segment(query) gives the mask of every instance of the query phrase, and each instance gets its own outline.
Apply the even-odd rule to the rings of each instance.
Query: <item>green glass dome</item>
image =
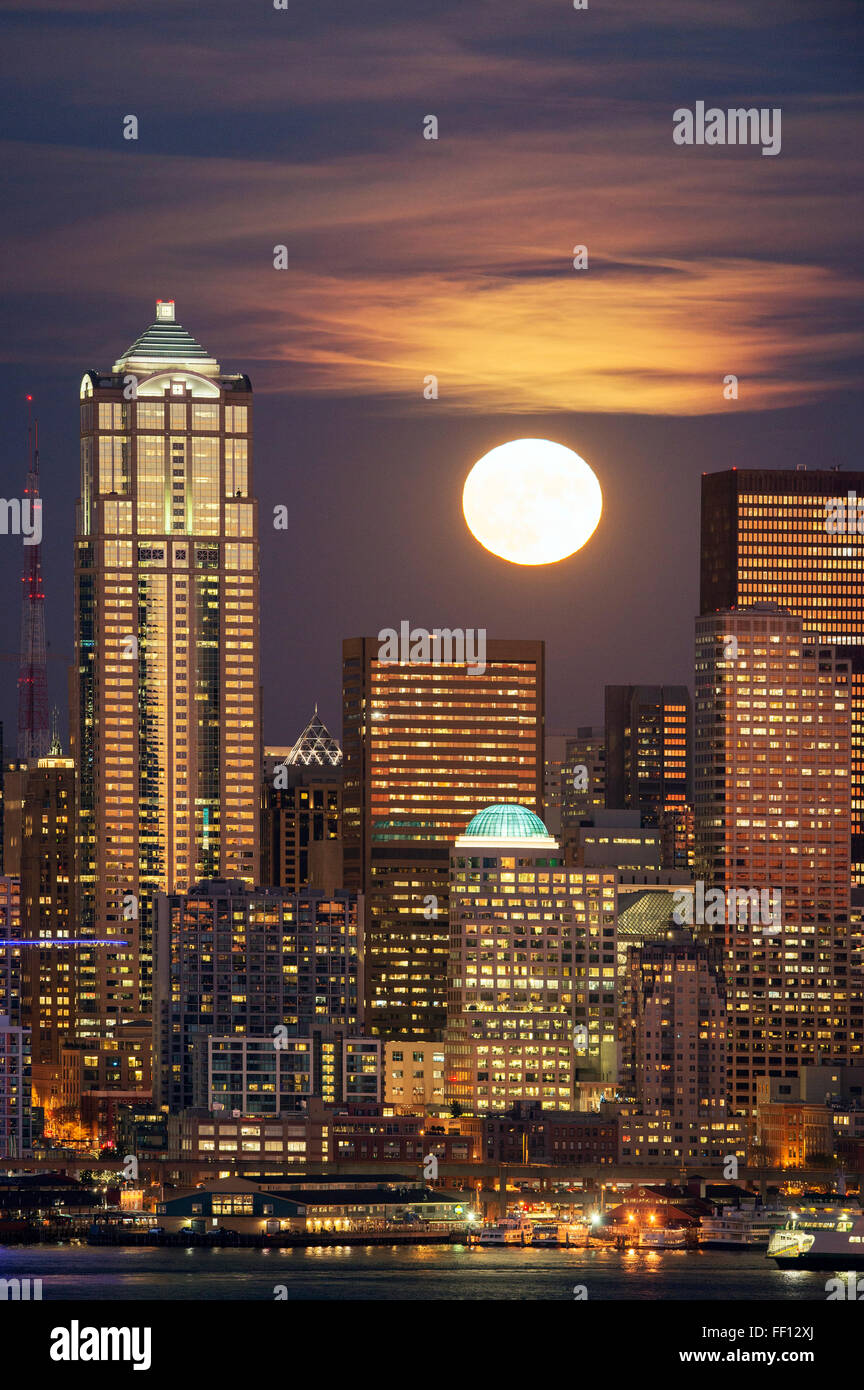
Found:
[[[467,837],[504,840],[535,839],[539,837],[550,838],[547,828],[537,815],[526,807],[518,804],[498,803],[485,808],[473,817],[463,834]]]

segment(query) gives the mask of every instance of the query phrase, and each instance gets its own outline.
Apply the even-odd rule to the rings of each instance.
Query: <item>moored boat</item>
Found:
[[[781,1268],[826,1269],[841,1271],[864,1269],[864,1215],[858,1206],[827,1205],[807,1206],[790,1214],[784,1227],[775,1231],[770,1238],[767,1254]]]

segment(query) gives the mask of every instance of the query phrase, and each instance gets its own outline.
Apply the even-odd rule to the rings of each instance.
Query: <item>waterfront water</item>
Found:
[[[574,1285],[585,1285],[588,1300],[709,1300],[732,1303],[796,1300],[825,1301],[828,1272],[779,1271],[763,1252],[641,1251],[442,1247],[314,1247],[290,1250],[176,1249],[37,1245],[0,1248],[0,1278],[41,1278],[43,1300],[274,1300],[276,1286],[285,1286],[287,1300],[357,1301],[508,1300],[574,1300]]]

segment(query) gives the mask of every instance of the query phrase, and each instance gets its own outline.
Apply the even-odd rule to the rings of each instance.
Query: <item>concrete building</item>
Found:
[[[569,862],[584,868],[615,870],[624,873],[660,873],[662,866],[662,850],[663,836],[659,827],[643,825],[641,813],[637,810],[609,810],[597,809],[579,824],[570,827],[562,834],[562,843]]]
[[[413,1039],[387,1041],[384,1047],[384,1099],[386,1104],[399,1108],[422,1110],[426,1107],[443,1105],[445,1097],[445,1057],[443,1044]]]
[[[343,642],[344,826],[345,886],[366,896],[366,1027],[383,1038],[440,1038],[444,1027],[448,941],[449,847],[474,812],[495,801],[520,803],[540,815],[543,805],[544,646],[541,642],[487,640],[482,671],[463,660],[394,660],[378,638],[357,638]]]
[[[707,1161],[716,1163],[730,1152],[727,1095],[727,1012],[722,950],[695,939],[689,932],[672,927],[662,937],[631,946],[629,957],[630,977],[622,1019],[622,1088],[634,1098],[621,1129],[622,1160]]]
[[[475,815],[451,852],[450,969],[445,1047],[448,1096],[469,1113],[509,1110],[515,1102],[536,1102],[548,1110],[573,1109],[577,1081],[615,1078],[617,1067],[616,896],[614,873],[566,869],[558,845],[537,817],[522,805],[495,805]]]
[[[657,826],[662,809],[689,805],[692,784],[690,758],[692,742],[690,691],[684,686],[621,685],[605,687],[606,805],[608,809],[632,809],[641,812],[644,824]]]

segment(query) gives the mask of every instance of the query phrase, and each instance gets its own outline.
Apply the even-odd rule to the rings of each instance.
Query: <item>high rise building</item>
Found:
[[[343,642],[344,844],[345,886],[363,891],[366,899],[366,1028],[384,1038],[440,1038],[445,1023],[448,940],[449,847],[472,815],[491,802],[519,802],[539,815],[543,807],[544,646],[543,642],[488,640],[482,673],[463,662],[393,661],[382,659],[378,638],[356,638]]]
[[[659,825],[662,812],[687,807],[691,793],[690,749],[691,743],[691,702],[689,690],[683,686],[630,686],[606,686],[605,695],[606,807],[610,809],[639,809],[645,825]]]
[[[566,869],[559,847],[538,817],[522,805],[493,805],[474,816],[451,850],[450,951],[445,1045],[446,1095],[473,1114],[508,1109],[517,1102],[536,1102],[549,1111],[574,1108],[578,1081],[617,1079],[617,998],[616,881],[614,872]]]
[[[596,809],[606,807],[605,726],[579,726],[575,734],[567,738],[564,764],[562,768],[562,828],[566,829],[579,823],[583,817],[590,817]]]
[[[75,800],[75,766],[72,758],[49,756],[10,766],[6,773],[5,863],[20,882],[21,916],[21,938],[34,944],[24,950],[22,964],[22,1020],[31,1031],[34,1077],[40,1067],[59,1067],[62,1043],[71,1036],[77,1011],[76,984],[77,948],[39,944],[78,937],[76,901],[77,859]]]
[[[730,1082],[734,1112],[753,1118],[757,1081],[761,1076],[794,1077],[803,1065],[848,1064],[862,1056],[861,982],[853,967],[854,944],[850,922],[849,841],[850,790],[850,673],[833,648],[806,642],[801,619],[773,605],[756,605],[731,612],[705,615],[697,620],[695,732],[696,869],[708,885],[721,889],[722,903],[705,909],[703,927],[725,950],[730,1025]]]
[[[716,946],[695,940],[689,932],[672,926],[661,939],[643,942],[629,951],[628,1007],[623,1022],[623,1083],[636,1099],[622,1119],[622,1159],[636,1161],[718,1160],[728,1153],[726,985],[723,970],[723,952]]]
[[[310,884],[310,847],[340,841],[342,813],[342,751],[319,717],[317,710],[288,754],[280,759],[266,748],[261,789],[261,880],[264,885],[284,887],[293,893]]]
[[[702,476],[700,612],[705,613],[765,602],[778,604],[803,619],[805,632],[817,642],[842,647],[864,647],[864,471],[732,469]],[[851,830],[853,882],[864,885],[864,663],[859,652],[853,665]]]
[[[260,745],[257,526],[251,464],[252,394],[248,376],[223,374],[218,363],[175,321],[174,302],[158,302],[155,322],[118,358],[110,372],[87,371],[81,385],[81,494],[77,513],[74,580],[75,664],[71,682],[72,748],[79,774],[81,934],[118,943],[80,955],[77,1034],[91,1046],[151,1011],[153,900],[159,891],[181,891],[203,878],[222,876],[252,884],[258,879]]]
[[[362,1018],[362,982],[361,967],[362,905],[354,894],[340,892],[331,897],[308,889],[294,895],[279,889],[248,889],[239,881],[210,880],[185,893],[160,896],[158,901],[157,980],[154,1035],[155,1083],[159,1100],[174,1111],[200,1102],[200,1070],[206,1065],[208,1039],[241,1036],[275,1041],[309,1037],[314,1029],[340,1028],[359,1032]]]

